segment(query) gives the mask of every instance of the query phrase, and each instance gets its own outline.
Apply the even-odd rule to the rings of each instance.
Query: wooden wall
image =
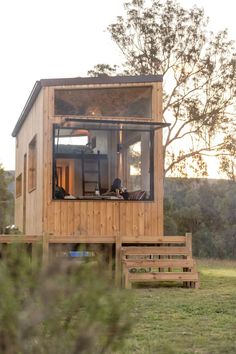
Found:
[[[154,164],[155,174],[155,180],[154,184],[155,192],[155,200],[140,202],[104,201],[52,200],[52,123],[61,123],[61,117],[54,117],[54,87],[44,88],[44,165],[43,170],[44,186],[43,190],[44,202],[43,211],[44,229],[44,233],[52,239],[57,238],[69,239],[75,236],[80,241],[88,240],[94,238],[101,242],[113,242],[118,239],[125,242],[141,242],[147,239],[154,239],[163,235],[163,169],[162,146],[162,134],[161,130],[155,133],[155,160]],[[162,88],[161,83],[153,83],[152,111],[152,119],[155,121],[162,121]],[[100,85],[100,87],[108,87],[105,85]],[[111,85],[113,86],[122,87],[119,85]],[[93,86],[83,86],[84,88]],[[136,83],[132,86],[138,86]]]
[[[16,179],[22,172],[22,191],[21,195],[15,199],[15,223],[19,228],[22,231],[29,235],[41,235],[43,230],[42,220],[43,200],[42,194],[43,186],[43,91],[41,91],[26,119],[16,138]],[[36,184],[36,188],[29,193],[28,186],[28,168],[29,144],[35,136],[37,140]],[[24,157],[26,154],[26,177],[24,174]],[[23,224],[24,214],[24,207],[25,209],[25,229]],[[26,187],[25,194],[25,203],[24,200],[24,186]]]

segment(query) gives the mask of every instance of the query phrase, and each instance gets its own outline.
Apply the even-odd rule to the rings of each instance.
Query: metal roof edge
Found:
[[[12,137],[16,137],[16,136],[24,122],[25,119],[29,112],[39,93],[42,87],[41,82],[37,80],[30,94],[26,103],[18,120],[12,132]]]
[[[100,75],[102,76],[92,77],[82,77],[70,78],[48,79],[44,79],[40,80],[42,86],[57,86],[76,85],[103,84],[114,84],[131,83],[162,82],[163,80],[163,76],[161,75],[147,75],[125,76],[114,76]]]

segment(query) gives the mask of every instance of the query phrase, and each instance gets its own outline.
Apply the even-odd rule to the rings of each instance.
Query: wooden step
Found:
[[[122,253],[124,256],[135,255],[140,255],[144,256],[153,255],[181,255],[186,256],[190,255],[190,250],[186,246],[182,247],[166,246],[141,246],[139,247],[135,246],[132,246],[128,247],[122,247]]]
[[[168,236],[158,237],[154,235],[146,236],[133,236],[131,237],[128,235],[124,236],[122,236],[122,243],[125,244],[129,243],[142,244],[156,244],[154,245],[160,244],[164,245],[165,244],[174,244],[185,245],[188,240],[185,236]]]
[[[200,281],[199,280],[199,276],[198,272],[194,271],[195,272],[159,272],[137,273],[131,273],[127,270],[125,271],[124,284],[126,289],[131,288],[133,283],[142,282],[171,282],[183,282],[184,287],[199,288]]]
[[[128,278],[129,282],[140,282],[159,281],[198,281],[198,274],[197,272],[191,273],[193,272],[149,272],[147,273],[129,273]]]
[[[152,267],[161,268],[193,268],[195,263],[193,259],[188,259],[190,260],[184,259],[124,259],[123,262],[124,266],[129,269],[132,268],[154,268]]]

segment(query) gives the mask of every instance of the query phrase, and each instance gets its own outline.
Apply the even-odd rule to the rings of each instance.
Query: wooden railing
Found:
[[[0,243],[4,243],[8,244],[17,242],[28,243],[42,242],[42,236],[30,235],[25,236],[27,235],[15,234],[0,234]]]

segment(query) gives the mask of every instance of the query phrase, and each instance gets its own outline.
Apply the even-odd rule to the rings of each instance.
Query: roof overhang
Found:
[[[106,85],[121,84],[138,83],[136,84],[145,83],[149,83],[162,82],[163,80],[162,75],[149,75],[127,76],[110,76],[102,75],[97,77],[83,77],[71,78],[49,79],[42,79],[36,82],[27,101],[19,118],[16,124],[12,133],[12,137],[16,137],[33,105],[37,98],[42,87],[59,86],[87,85]]]

